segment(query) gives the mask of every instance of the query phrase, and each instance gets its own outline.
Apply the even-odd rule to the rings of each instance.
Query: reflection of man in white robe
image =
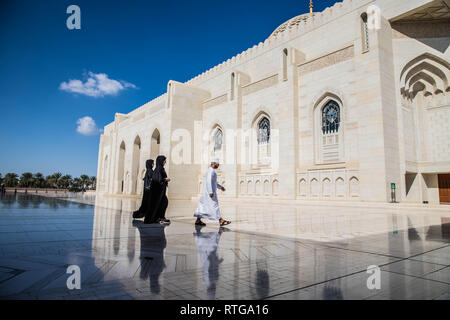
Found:
[[[219,258],[217,252],[219,242],[223,229],[218,232],[207,232],[205,233],[201,232],[201,226],[196,226],[196,233],[194,233],[195,240],[202,267],[203,275],[203,280],[207,289],[207,293],[208,299],[215,299],[216,286],[219,276],[219,264],[224,260]]]
[[[202,194],[200,198],[199,203],[194,215],[197,219],[195,223],[197,225],[206,225],[200,220],[203,218],[213,220],[219,220],[220,225],[223,226],[232,223],[221,218],[220,210],[217,195],[217,188],[223,191],[225,191],[224,187],[217,183],[217,175],[216,170],[219,166],[219,160],[216,158],[211,161],[211,166],[209,167],[204,179]]]

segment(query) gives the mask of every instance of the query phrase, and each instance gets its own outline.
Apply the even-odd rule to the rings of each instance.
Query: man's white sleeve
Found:
[[[206,189],[208,194],[209,194],[213,193],[212,188],[212,171],[210,170],[209,169],[206,175]]]

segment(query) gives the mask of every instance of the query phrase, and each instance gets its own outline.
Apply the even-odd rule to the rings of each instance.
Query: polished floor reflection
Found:
[[[29,195],[5,195],[0,198],[0,299],[450,299],[450,207],[421,208],[416,206],[368,205],[356,206],[278,205],[222,202],[223,217],[234,221],[228,228],[219,228],[218,222],[210,222],[203,228],[194,227],[192,213],[196,205],[195,201],[171,201],[166,216],[173,221],[169,226],[145,225],[139,220],[132,220],[131,213],[138,207],[138,201],[132,199],[96,198],[95,205]],[[69,265],[79,265],[81,272],[81,289],[69,290],[66,283],[69,276],[66,272]],[[380,289],[369,289],[367,268],[372,265],[380,266]]]

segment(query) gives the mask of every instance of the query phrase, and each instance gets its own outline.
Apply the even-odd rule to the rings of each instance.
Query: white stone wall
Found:
[[[168,156],[167,172],[172,181],[169,185],[168,197],[184,199],[198,196],[208,161],[195,163],[196,152],[210,153],[208,142],[191,149],[190,163],[176,164],[172,158],[180,142],[172,137],[178,129],[188,130],[194,138],[196,121],[202,124],[202,134],[209,136],[217,126],[223,131],[223,158],[219,173],[219,182],[226,185],[228,197],[237,197],[324,200],[390,201],[390,183],[396,183],[399,201],[436,201],[436,173],[450,171],[450,108],[448,102],[448,87],[429,96],[425,91],[417,95],[418,99],[410,99],[406,91],[417,90],[417,85],[409,89],[404,71],[415,59],[426,53],[443,61],[439,67],[445,69],[449,59],[448,43],[450,38],[445,23],[433,28],[426,24],[414,23],[414,29],[398,23],[398,19],[428,4],[432,0],[346,0],[308,18],[305,22],[274,36],[184,83],[169,81],[167,93],[126,115],[117,114],[115,121],[106,127],[100,141],[98,172],[100,193],[120,194],[121,182],[125,178],[124,194],[140,194],[142,190],[141,181],[146,159],[155,154],[150,148],[154,129],[159,130],[161,139],[158,153]],[[265,166],[246,163],[227,163],[227,153],[232,150],[238,159],[241,155],[240,147],[230,145],[228,130],[240,131],[255,128],[256,122],[263,115],[270,119],[272,135],[271,146],[280,153]],[[327,159],[321,152],[321,108],[331,98],[340,105],[341,123],[338,135],[337,156]],[[369,30],[369,49],[364,51],[360,17],[371,3],[381,8],[380,30]],[[119,152],[122,141],[126,144],[123,176],[119,175]],[[132,151],[137,136],[142,145],[137,156]],[[417,173],[417,182],[411,174],[407,180],[405,174]],[[449,70],[443,70],[445,77],[450,78]]]
[[[430,160],[437,162],[450,161],[450,106],[443,107],[432,109],[427,112],[427,117],[430,139],[430,144],[429,148],[430,152]]]

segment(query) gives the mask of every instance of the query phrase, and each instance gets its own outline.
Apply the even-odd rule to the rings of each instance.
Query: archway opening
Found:
[[[139,136],[136,136],[136,137],[133,144],[133,150],[132,171],[132,178],[131,176],[132,182],[132,188],[131,193],[133,194],[137,193],[139,177],[140,165],[140,159],[141,141]]]
[[[125,158],[125,154],[126,148],[125,143],[126,142],[122,141],[119,151],[118,173],[117,178],[118,176],[118,193],[123,193],[124,191],[124,174]]]
[[[157,157],[160,153],[160,133],[158,129],[155,129],[153,132],[151,139],[150,154],[150,158],[154,160],[156,160]]]

